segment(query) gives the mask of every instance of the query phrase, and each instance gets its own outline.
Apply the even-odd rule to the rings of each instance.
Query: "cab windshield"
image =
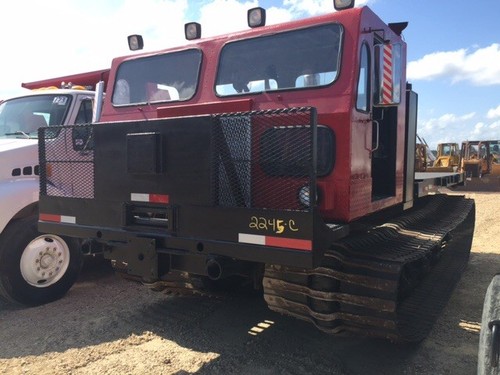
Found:
[[[201,51],[194,49],[134,59],[122,63],[118,69],[113,92],[112,101],[113,105],[125,105],[172,101],[183,101],[191,99],[196,92],[201,61]]]
[[[38,96],[31,96],[13,99],[5,101],[0,104],[0,138],[12,137],[23,138],[37,138],[38,134],[38,128],[46,126],[63,124],[73,97],[69,95],[49,95],[45,94]]]
[[[327,24],[319,26],[228,43],[223,49],[221,53],[215,89],[217,95],[225,96],[268,91],[298,89],[314,86],[324,86],[332,83],[336,80],[339,70],[342,35],[342,26],[338,24]]]

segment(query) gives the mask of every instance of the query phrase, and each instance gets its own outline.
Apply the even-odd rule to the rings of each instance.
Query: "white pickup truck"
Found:
[[[0,298],[6,301],[29,306],[43,304],[60,298],[69,290],[76,280],[81,268],[83,257],[80,244],[76,240],[49,234],[40,234],[37,229],[39,189],[38,140],[38,128],[42,126],[52,126],[88,123],[92,122],[94,91],[74,89],[57,89],[35,90],[27,94],[5,100],[0,102]]]

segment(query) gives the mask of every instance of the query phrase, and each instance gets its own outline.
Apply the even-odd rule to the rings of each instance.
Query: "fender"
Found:
[[[0,182],[0,202],[2,202],[2,209],[0,213],[0,232],[3,232],[8,223],[24,209],[31,205],[35,204],[36,205],[39,199],[39,180],[37,176],[32,178],[12,179]]]

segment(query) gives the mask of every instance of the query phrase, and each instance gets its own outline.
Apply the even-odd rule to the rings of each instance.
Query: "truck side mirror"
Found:
[[[402,63],[402,47],[401,43],[397,43],[393,44],[384,44],[376,45],[374,49],[375,73],[375,81],[374,104],[376,106],[391,106],[399,104],[401,99]]]
[[[99,121],[101,116],[104,97],[104,92],[105,82],[103,81],[99,81],[96,85],[94,103],[92,117],[92,123],[98,122]]]

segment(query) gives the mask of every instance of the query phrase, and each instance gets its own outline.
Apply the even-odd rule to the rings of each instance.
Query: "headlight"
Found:
[[[310,207],[310,189],[309,185],[307,185],[300,188],[298,195],[298,196],[300,203],[307,207]],[[316,202],[317,200],[317,195],[316,197]]]

